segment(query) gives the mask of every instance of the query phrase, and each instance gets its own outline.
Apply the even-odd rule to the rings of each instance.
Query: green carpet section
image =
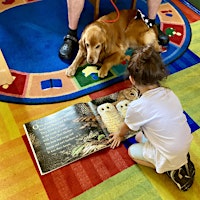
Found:
[[[169,76],[167,81],[166,84],[168,87],[172,89],[179,98],[182,104],[183,108],[190,116],[194,120],[199,124],[200,124],[200,119],[199,112],[196,111],[200,109],[199,108],[200,86],[199,82],[200,78],[200,64],[198,64],[191,67],[176,73]]]
[[[197,8],[200,9],[200,1],[198,0],[186,0]]]
[[[191,43],[190,44],[189,49],[194,52],[194,53],[200,57],[200,47],[199,49],[200,43],[199,31],[200,29],[200,21],[196,21],[196,22],[189,24],[191,25],[192,33]]]
[[[139,169],[137,165],[134,165],[112,177],[82,194],[73,199],[76,200],[120,200],[139,199],[158,200],[162,200],[153,186],[149,181],[143,174],[141,170]]]

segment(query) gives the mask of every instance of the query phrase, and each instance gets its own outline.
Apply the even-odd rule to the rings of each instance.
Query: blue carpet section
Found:
[[[48,79],[50,80],[45,80],[41,82],[41,87],[43,90],[53,88],[61,88],[62,87],[62,83],[60,79]]]
[[[132,137],[127,139],[128,140],[123,141],[124,146],[128,149],[131,145],[137,143],[135,139],[135,136]]]
[[[62,42],[62,39],[66,31],[67,24],[66,19],[67,14],[66,9],[66,1],[64,0],[59,1],[49,0],[47,1],[42,1],[28,4],[16,7],[3,12],[0,16],[0,46],[2,50],[9,67],[16,70],[30,73],[39,72],[46,72],[58,70],[65,68],[66,64],[61,61],[58,57],[58,49]]]
[[[192,133],[196,131],[196,130],[200,128],[198,124],[194,121],[193,120],[184,110],[184,114],[186,115],[187,121],[191,129],[191,131]]]
[[[172,74],[187,68],[192,66],[200,62],[200,58],[198,56],[188,49],[180,58],[173,62],[169,65],[168,64],[167,68],[170,74]]]

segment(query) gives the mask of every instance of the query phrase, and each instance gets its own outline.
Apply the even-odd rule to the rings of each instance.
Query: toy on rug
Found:
[[[87,77],[92,74],[95,73],[99,74],[98,73],[98,71],[97,66],[88,66],[83,70],[81,71],[83,72],[85,77]]]

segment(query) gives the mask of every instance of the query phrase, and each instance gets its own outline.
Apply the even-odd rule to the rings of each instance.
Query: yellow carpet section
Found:
[[[182,104],[183,108],[190,116],[193,120],[199,124],[200,124],[200,118],[199,105],[200,99],[199,101],[200,93],[200,86],[199,82],[200,78],[200,64],[198,64],[191,67],[174,74],[169,76],[167,81],[167,85],[174,91],[179,98]]]
[[[39,177],[38,176],[35,168],[28,152],[26,148],[22,139],[18,138],[4,144],[0,146],[0,150],[1,154],[0,159],[0,200],[14,200],[21,199],[19,200],[38,199],[48,199],[45,191]]]
[[[17,138],[21,136],[14,118],[11,111],[10,112],[9,104],[4,103],[0,103],[0,124],[1,122],[0,131],[0,145],[13,139]]]
[[[27,105],[11,104],[0,102],[0,200],[48,200],[48,197],[44,188],[37,173],[34,165],[32,160],[22,139],[21,136],[25,134],[23,127],[24,123],[47,115],[55,112],[73,104],[83,102],[87,102],[91,100],[88,95],[84,97],[71,101],[57,104],[39,105]]]
[[[190,24],[192,31],[192,35],[191,42],[189,48],[192,51],[200,57],[200,47],[199,49],[200,41],[199,33],[200,27],[200,21],[196,21],[196,22]]]

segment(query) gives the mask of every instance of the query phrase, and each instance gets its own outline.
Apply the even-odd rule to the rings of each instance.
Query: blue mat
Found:
[[[99,79],[93,73],[89,78],[85,78],[81,70],[74,78],[69,78],[64,75],[64,71],[70,65],[71,61],[67,63],[60,60],[58,56],[58,51],[63,41],[63,37],[67,31],[67,9],[66,0],[54,1],[56,0],[43,0],[22,5],[3,11],[0,15],[0,47],[6,62],[10,69],[12,74],[15,79],[13,83],[6,89],[0,87],[0,100],[10,102],[30,104],[51,103],[64,101],[79,97],[104,88],[127,78],[126,70],[121,70],[121,65],[113,67],[108,77],[104,79]],[[167,5],[158,14],[156,21],[161,24],[161,28],[167,33],[176,29],[183,32],[180,42],[176,43],[176,34],[170,38],[170,43],[167,51],[162,53],[162,57],[165,64],[168,65],[179,58],[187,49],[190,42],[191,36],[190,26],[187,20],[180,10],[175,5],[169,1],[163,0],[161,5]],[[78,36],[80,36],[85,26],[93,21],[94,9],[92,5],[86,0],[84,12],[82,14],[78,31]],[[100,15],[104,15],[114,10],[112,4],[105,0],[101,0],[100,11]],[[126,0],[117,1],[117,7],[120,9],[128,9],[131,2]],[[137,1],[137,7],[145,13],[147,13],[146,1]],[[180,23],[172,23],[173,17],[178,14]],[[171,10],[169,12],[169,5]]]

